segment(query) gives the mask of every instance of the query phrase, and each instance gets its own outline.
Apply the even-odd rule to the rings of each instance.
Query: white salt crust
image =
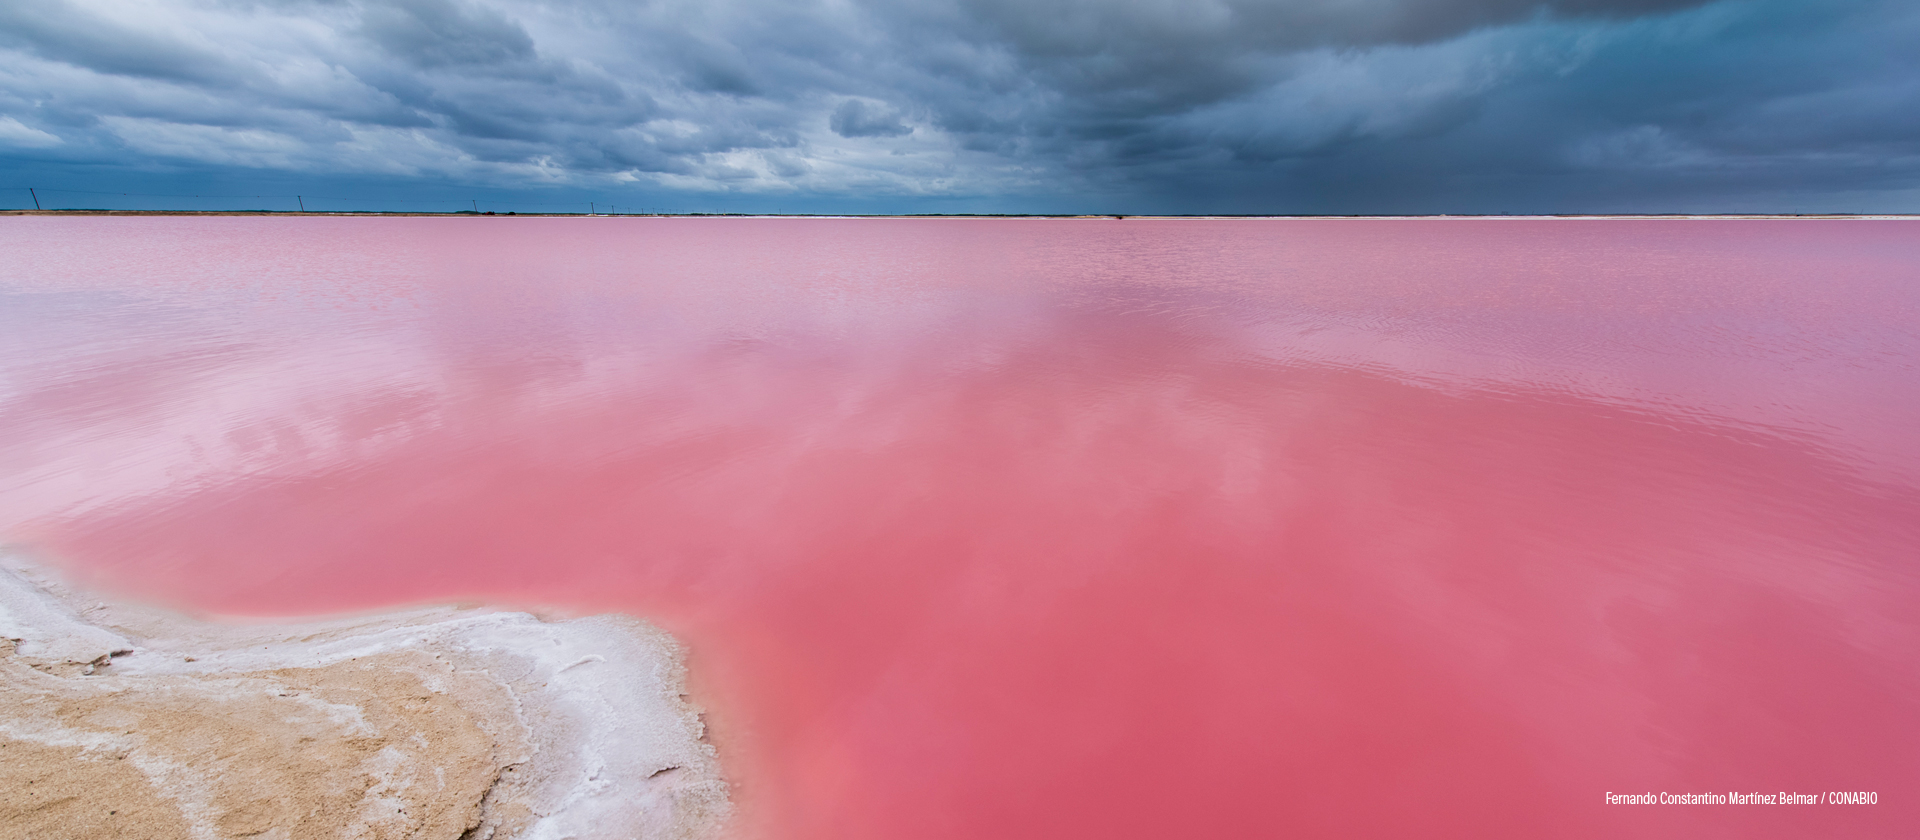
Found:
[[[730,809],[727,788],[697,708],[686,699],[679,646],[667,633],[636,619],[609,615],[548,622],[523,612],[443,608],[293,624],[224,624],[194,621],[153,609],[88,600],[16,555],[0,553],[0,638],[14,640],[14,657],[45,673],[65,667],[68,679],[100,682],[110,693],[144,683],[169,684],[191,679],[198,688],[236,692],[259,691],[258,680],[222,678],[288,669],[320,668],[395,654],[429,655],[462,676],[481,675],[495,687],[468,709],[493,738],[504,772],[485,797],[479,825],[461,836],[473,840],[623,840],[716,837]],[[218,768],[183,768],[156,757],[143,767],[156,789],[179,804],[196,837],[223,837],[207,823],[203,796],[192,790],[195,773],[219,772]],[[54,725],[0,714],[0,735],[56,746],[88,747]],[[365,727],[353,706],[330,707],[344,738]],[[439,670],[410,671],[438,694],[458,687],[436,684]],[[371,771],[397,778],[422,768],[395,766]]]

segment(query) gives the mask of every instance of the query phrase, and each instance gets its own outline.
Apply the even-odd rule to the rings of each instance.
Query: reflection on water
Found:
[[[1920,228],[1903,221],[1093,221],[557,219],[17,219],[0,226],[9,274],[0,292],[0,530],[105,589],[216,613],[285,614],[471,598],[648,615],[682,637],[744,809],[742,834],[767,838],[1896,836],[1918,820],[1920,447]],[[1604,793],[1880,790],[1878,806],[1605,806]]]

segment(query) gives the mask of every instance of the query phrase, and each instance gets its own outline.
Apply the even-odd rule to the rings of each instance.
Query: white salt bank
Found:
[[[686,700],[678,646],[666,633],[634,619],[608,616],[549,622],[524,613],[451,608],[300,624],[227,625],[196,622],[143,608],[90,602],[15,557],[0,556],[0,838],[178,838],[502,840],[705,838],[716,835],[729,810],[727,790],[696,707]]]

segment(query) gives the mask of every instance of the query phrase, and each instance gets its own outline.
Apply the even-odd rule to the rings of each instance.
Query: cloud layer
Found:
[[[103,167],[230,183],[459,183],[508,190],[596,190],[648,195],[722,195],[824,208],[1070,210],[1117,212],[1419,212],[1902,209],[1920,192],[1920,8],[1899,0],[1557,0],[801,0],[537,0],[133,0],[49,0],[0,5],[0,168],[10,179],[71,177]]]

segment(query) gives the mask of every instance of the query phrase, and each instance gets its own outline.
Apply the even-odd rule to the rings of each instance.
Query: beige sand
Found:
[[[695,708],[684,700],[676,647],[667,635],[635,620],[606,617],[549,623],[521,613],[447,609],[305,625],[233,626],[197,623],[130,607],[89,604],[16,561],[0,571],[0,839],[62,840],[86,838],[319,840],[323,838],[693,838],[714,836],[728,812],[726,789]]]

